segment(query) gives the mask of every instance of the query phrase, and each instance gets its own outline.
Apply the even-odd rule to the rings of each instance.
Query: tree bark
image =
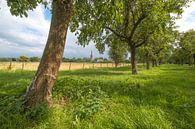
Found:
[[[195,66],[195,54],[193,54],[193,58],[194,68]]]
[[[129,47],[131,48],[131,66],[132,74],[138,74],[137,68],[136,57],[136,47],[134,46]]]
[[[149,70],[150,68],[150,63],[149,54],[147,52],[146,57],[146,69]]]
[[[53,0],[52,5],[52,17],[49,34],[46,46],[40,63],[38,69],[32,82],[30,86],[27,90],[25,99],[24,108],[28,109],[35,106],[40,103],[45,102],[50,103],[51,101],[52,94],[52,90],[62,59],[65,46],[65,42],[68,28],[70,20],[72,15],[73,9],[73,1],[71,0]]]
[[[116,68],[117,68],[119,63],[117,62],[119,61],[114,61],[115,67]]]
[[[193,58],[194,62],[194,68],[195,66],[195,57]]]
[[[154,61],[155,65],[156,68],[158,66],[158,62],[156,58]]]
[[[146,69],[149,70],[150,68],[150,62],[147,58],[146,63]]]
[[[155,62],[153,58],[152,60],[152,67],[156,66],[155,65]]]
[[[191,57],[189,57],[189,61],[188,62],[189,66],[191,66]]]

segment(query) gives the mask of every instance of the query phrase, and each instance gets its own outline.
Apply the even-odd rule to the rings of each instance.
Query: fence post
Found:
[[[95,67],[93,62],[93,64],[93,70]]]
[[[69,70],[71,70],[71,65],[72,65],[70,61],[69,66]]]
[[[10,63],[8,67],[9,70],[13,69],[12,68],[12,61],[10,61]]]
[[[22,62],[22,70],[24,70],[24,62]]]
[[[83,70],[85,66],[85,63],[83,63]]]

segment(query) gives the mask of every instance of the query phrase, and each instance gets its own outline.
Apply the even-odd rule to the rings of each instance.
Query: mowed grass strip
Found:
[[[34,71],[0,71],[0,124],[2,129],[7,128],[42,128],[61,129],[68,128],[73,129],[77,128],[88,129],[193,129],[195,125],[195,68],[186,65],[182,66],[174,65],[163,65],[146,71],[143,66],[139,66],[140,71],[138,75],[131,75],[129,67],[112,68],[92,69],[65,71],[60,71],[58,78],[53,90],[53,105],[50,109],[44,104],[39,105],[27,113],[23,113],[21,107],[26,88],[30,84],[34,74]]]

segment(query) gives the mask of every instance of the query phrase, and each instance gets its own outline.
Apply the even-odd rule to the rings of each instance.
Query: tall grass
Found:
[[[2,129],[11,128],[28,128],[67,129],[65,128],[74,129],[155,129],[193,129],[195,126],[195,95],[195,69],[188,66],[166,65],[161,66],[150,70],[145,70],[141,66],[139,75],[131,75],[128,67],[115,68],[93,69],[70,71],[61,71],[55,84],[53,91],[53,106],[49,108],[46,104],[39,105],[27,113],[22,112],[22,107],[23,97],[26,88],[30,83],[34,73],[29,71],[0,71],[0,124]]]

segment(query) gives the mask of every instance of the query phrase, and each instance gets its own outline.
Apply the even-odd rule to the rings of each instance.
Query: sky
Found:
[[[35,10],[31,11],[29,11],[28,16],[27,18],[22,18],[14,16],[11,15],[7,6],[5,0],[1,0],[0,3],[0,57],[18,57],[22,55],[25,55],[30,57],[35,56],[41,57],[45,44],[46,43],[50,25],[51,14],[50,14],[49,10],[46,10],[43,6],[39,5]],[[99,54],[98,50],[95,48],[95,44],[91,43],[88,46],[84,47],[80,46],[76,44],[77,38],[74,34],[69,31],[67,36],[65,49],[64,56],[65,57],[71,58],[76,57],[78,58],[83,57],[88,57],[90,56],[90,52],[93,51],[94,58],[95,57],[108,57],[107,52],[108,54],[108,49],[103,53],[105,54]],[[190,7],[184,9],[184,13],[182,14],[182,18],[176,21],[176,25],[178,26],[178,30],[182,32],[182,31],[186,31],[190,29],[195,29],[195,2],[194,2],[190,4]]]

